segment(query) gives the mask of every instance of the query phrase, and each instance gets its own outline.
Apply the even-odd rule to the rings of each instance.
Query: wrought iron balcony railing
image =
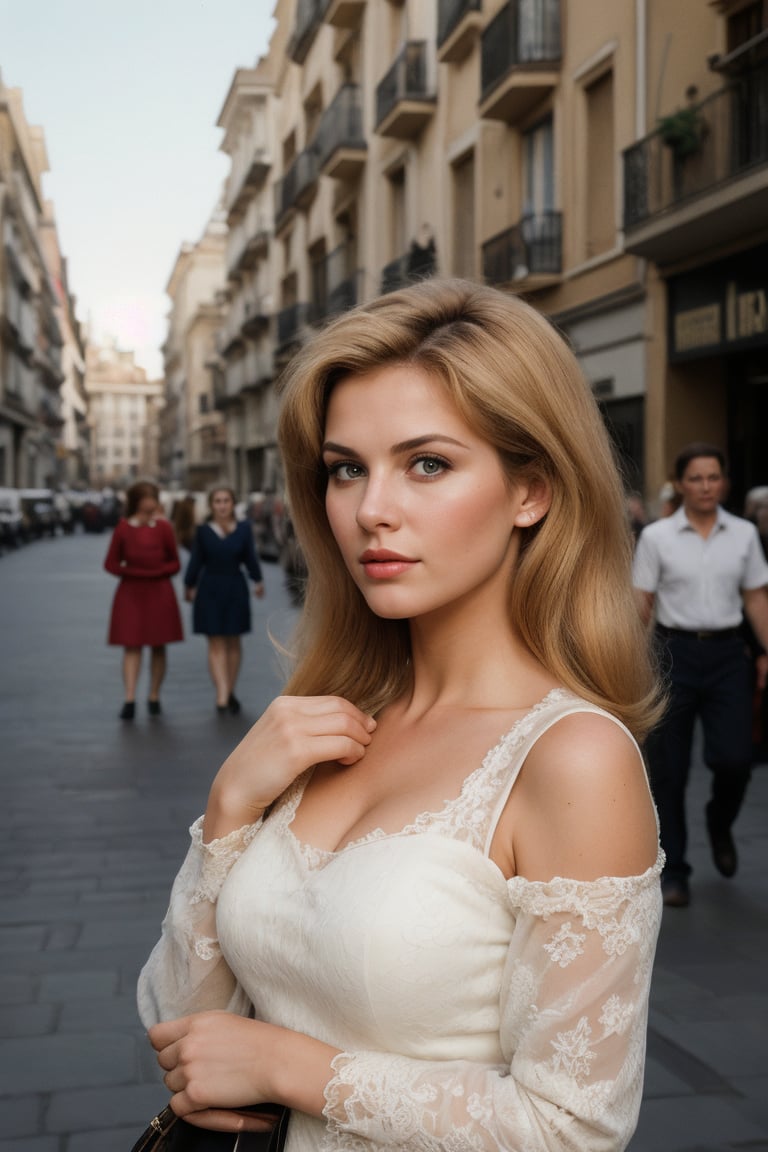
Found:
[[[298,0],[295,21],[292,33],[287,46],[287,56],[296,63],[302,64],[305,60],[318,29],[322,23],[327,0]]]
[[[700,102],[663,119],[652,133],[625,150],[623,155],[624,173],[624,227],[627,231],[692,198],[710,191],[768,162],[768,67],[768,63],[732,79],[730,83]]]
[[[438,13],[437,42],[438,48],[444,43],[460,23],[465,16],[482,10],[482,0],[438,0]]]
[[[363,131],[361,95],[359,86],[355,84],[346,84],[341,87],[331,103],[322,115],[314,141],[319,167],[322,168],[338,149],[345,148],[365,150],[367,146]]]
[[[295,159],[283,178],[275,183],[275,209],[276,223],[279,224],[292,207],[305,203],[308,196],[315,186],[318,178],[318,160],[316,150],[312,147],[301,152]]]
[[[558,275],[562,268],[562,215],[558,212],[547,212],[540,214],[526,215],[518,223],[489,239],[482,245],[482,262],[484,279],[491,284],[505,284],[537,275]]]
[[[481,41],[481,102],[513,70],[522,66],[557,63],[561,58],[560,0],[509,0],[483,31]]]
[[[297,342],[302,328],[307,323],[309,307],[306,302],[293,304],[279,311],[276,318],[277,340],[277,349],[284,349]]]
[[[312,323],[319,323],[328,318],[354,307],[359,301],[363,272],[355,267],[356,259],[356,250],[352,243],[343,243],[327,255],[318,269],[317,282],[322,288],[310,307],[310,319]]]
[[[398,104],[403,101],[434,101],[434,93],[429,91],[427,41],[409,41],[403,47],[392,65],[376,88],[376,128],[380,126]]]

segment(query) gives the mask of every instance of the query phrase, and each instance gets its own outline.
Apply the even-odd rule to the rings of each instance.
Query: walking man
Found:
[[[733,877],[739,863],[731,829],[740,809],[749,781],[752,757],[751,702],[751,664],[741,625],[745,613],[762,645],[768,648],[768,568],[754,524],[725,511],[720,505],[725,485],[725,459],[720,449],[702,442],[685,446],[675,461],[674,477],[683,505],[673,514],[644,528],[635,553],[634,578],[641,615],[649,623],[655,611],[655,629],[663,670],[668,675],[669,701],[667,712],[647,743],[651,784],[659,814],[662,846],[667,856],[661,884],[665,904],[682,908],[689,903],[685,793],[688,780],[695,718],[699,715],[704,729],[704,759],[712,774],[711,797],[706,807],[706,825],[715,865],[723,876]]]

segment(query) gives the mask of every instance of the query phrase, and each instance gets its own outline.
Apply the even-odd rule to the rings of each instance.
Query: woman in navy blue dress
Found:
[[[241,634],[250,631],[251,619],[248,586],[242,568],[246,569],[254,584],[254,595],[260,598],[264,595],[264,584],[249,522],[235,520],[235,494],[231,488],[222,485],[209,493],[210,516],[206,522],[198,527],[184,579],[186,599],[193,603],[193,630],[208,637],[208,666],[216,692],[216,707],[219,712],[239,713],[240,705],[234,692],[241,661]]]

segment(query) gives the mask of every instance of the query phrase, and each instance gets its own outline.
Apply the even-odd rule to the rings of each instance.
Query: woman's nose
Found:
[[[399,514],[394,487],[391,483],[382,478],[369,477],[364,489],[357,511],[357,522],[365,531],[371,531],[380,526],[392,527],[399,522]]]

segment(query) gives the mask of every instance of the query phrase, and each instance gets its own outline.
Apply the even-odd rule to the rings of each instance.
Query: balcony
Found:
[[[491,238],[482,245],[482,262],[484,279],[487,283],[498,286],[516,284],[532,289],[546,286],[559,280],[562,268],[562,217],[560,212],[547,212],[539,214],[526,215],[516,224]]]
[[[456,63],[462,61],[471,51],[482,27],[482,0],[438,0],[437,59],[443,63]]]
[[[391,67],[376,89],[376,131],[379,135],[401,139],[412,139],[420,133],[433,115],[436,102],[434,87],[428,76],[427,41],[410,41],[404,46]]]
[[[561,52],[559,0],[510,0],[484,30],[481,43],[481,83],[480,114],[482,118],[516,122],[552,91],[558,83]]]
[[[271,167],[271,160],[267,148],[256,148],[249,162],[239,178],[234,181],[227,198],[228,223],[231,225],[241,218],[251,198],[265,181]]]
[[[241,328],[242,334],[246,337],[253,339],[257,338],[269,325],[270,317],[268,302],[266,295],[246,298],[243,311],[244,313]]]
[[[327,0],[298,0],[294,27],[287,46],[287,54],[289,58],[298,64],[303,64],[323,19],[323,11]]]
[[[277,351],[284,355],[290,350],[292,346],[299,343],[301,332],[308,322],[309,307],[306,302],[292,304],[277,313],[276,321],[277,333]]]
[[[314,147],[306,149],[297,156],[283,178],[275,183],[275,207],[276,227],[282,227],[296,208],[307,208],[314,198],[317,189],[318,171],[317,154]]]
[[[655,131],[624,151],[624,225],[626,250],[660,264],[670,264],[706,249],[737,242],[766,227],[768,195],[768,64],[737,77],[707,99],[663,120]]]
[[[312,323],[316,324],[350,309],[360,301],[363,278],[363,271],[356,268],[356,250],[354,244],[346,243],[339,246],[326,256],[322,264],[318,269],[317,282],[324,286],[319,297],[312,302],[309,317]]]
[[[314,144],[317,150],[319,168],[321,173],[336,179],[348,181],[357,177],[365,164],[367,153],[367,146],[363,133],[361,99],[359,85],[348,84],[341,88],[321,118]]]
[[[342,30],[355,31],[360,27],[366,0],[327,0],[324,18],[327,23]]]

